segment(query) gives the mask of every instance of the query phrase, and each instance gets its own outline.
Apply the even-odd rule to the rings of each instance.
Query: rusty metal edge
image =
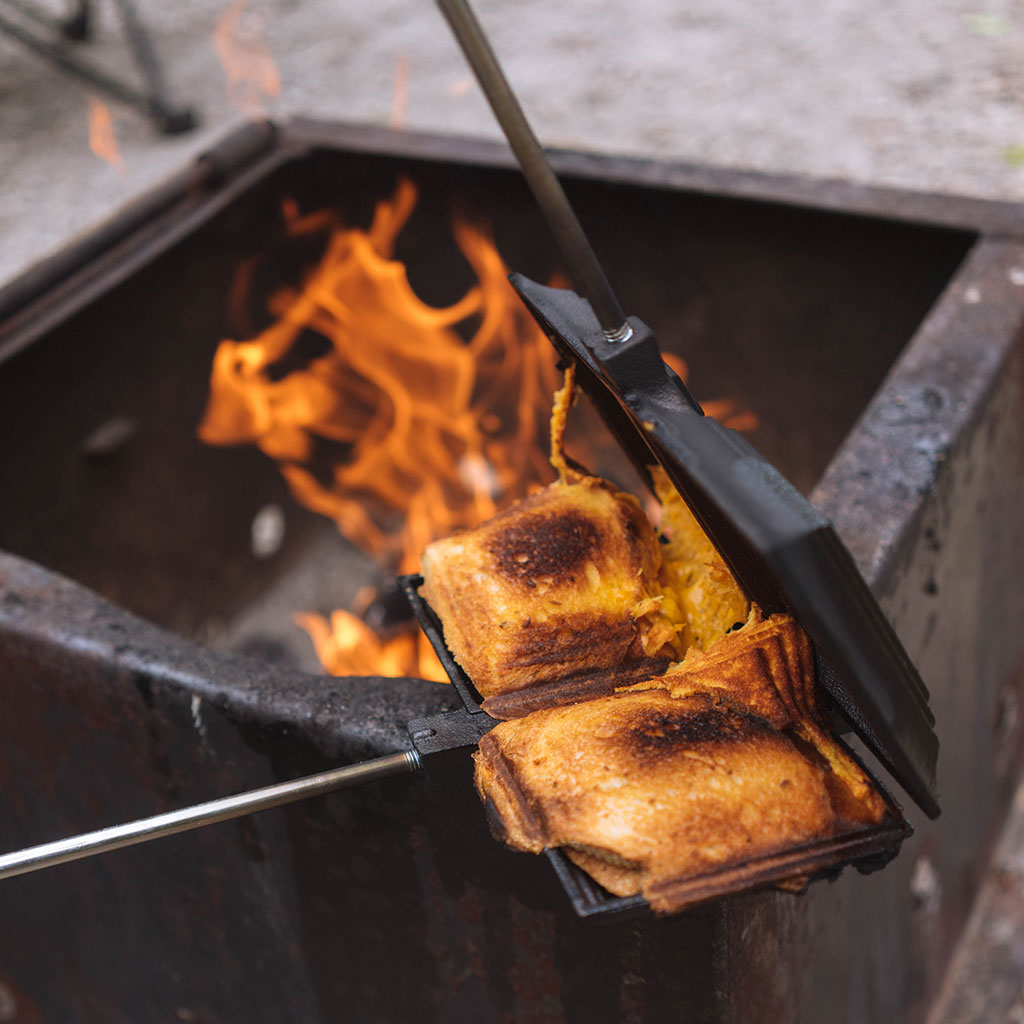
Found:
[[[0,288],[0,364],[34,342],[51,328],[195,230],[270,170],[316,148],[345,148],[368,154],[512,169],[515,161],[507,145],[477,137],[401,131],[374,126],[301,118],[281,122],[252,122],[230,133],[182,170],[121,210],[101,226]],[[839,214],[869,217],[993,236],[1024,237],[1024,205],[884,188],[795,176],[771,175],[681,162],[553,149],[551,160],[558,174],[614,184],[667,189]]]
[[[295,670],[285,670],[236,654],[202,647],[139,618],[74,581],[23,558],[0,550],[0,673],[6,665],[6,653],[33,650],[39,664],[66,666],[66,651],[72,648],[83,661],[104,666],[109,685],[121,694],[133,686],[148,693],[159,689],[177,694],[183,702],[204,701],[242,726],[257,726],[276,735],[287,734],[303,739],[330,760],[364,759],[411,749],[406,723],[413,718],[455,710],[459,702],[450,686],[409,678],[316,676]]]
[[[1024,284],[1015,283],[1024,273],[1024,239],[982,238],[975,244],[891,368],[829,464],[810,497],[813,504],[828,515],[873,591],[883,588],[917,528],[923,496],[931,492],[948,453],[983,412],[985,396],[993,392],[1024,328]],[[932,411],[926,405],[931,393],[941,404]],[[879,449],[889,454],[881,463],[877,457]]]
[[[295,154],[279,143],[279,128],[271,122],[253,122],[225,136],[220,143],[198,155],[189,165],[129,204],[85,236],[32,267],[0,289],[0,364],[34,342],[50,329],[123,280],[196,229],[274,165],[285,162]]]
[[[849,181],[767,173],[675,160],[663,160],[597,152],[554,148],[547,150],[557,173],[615,183],[692,192],[716,197],[755,201],[812,210],[881,218],[894,221],[994,235],[1024,236],[1024,204],[861,184]],[[281,135],[295,145],[310,149],[325,143],[337,148],[351,148],[374,154],[513,169],[518,166],[507,144],[477,136],[401,131],[374,126],[297,117],[281,125]]]

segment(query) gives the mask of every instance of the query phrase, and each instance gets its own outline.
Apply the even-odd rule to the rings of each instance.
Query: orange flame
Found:
[[[738,400],[730,398],[703,400],[700,403],[705,414],[717,420],[727,427],[739,431],[749,432],[758,429],[760,422],[758,417],[754,411],[741,405]],[[687,364],[681,357],[673,353],[663,353],[664,361],[677,373],[684,383],[688,382],[689,370]]]
[[[210,444],[254,443],[276,460],[294,496],[305,506],[332,518],[346,537],[400,572],[414,571],[423,547],[434,539],[483,521],[532,485],[551,478],[543,444],[552,392],[558,384],[551,347],[506,281],[507,270],[486,231],[461,219],[455,220],[454,238],[479,280],[459,301],[443,309],[427,305],[412,291],[403,265],[391,258],[395,239],[414,208],[417,192],[411,182],[402,181],[391,201],[379,203],[369,231],[333,226],[324,257],[301,292],[281,292],[270,301],[278,320],[251,341],[223,341],[215,354],[208,406],[198,434]],[[383,647],[356,616],[335,612],[330,622],[309,614],[300,617],[328,668],[340,674],[366,673],[365,652],[373,652],[373,674],[381,674],[383,661],[391,672],[444,678],[435,660],[410,636]],[[285,375],[274,373],[275,367],[309,331],[327,342],[326,352]],[[331,226],[329,214],[300,217],[294,209],[287,210],[291,235],[307,234]],[[341,447],[346,456],[324,470],[316,457],[325,440]]]
[[[111,110],[97,97],[89,95],[88,102],[89,147],[95,155],[115,168],[119,173],[123,172],[124,166],[117,142]]]
[[[417,191],[410,181],[401,181],[392,199],[378,204],[369,231],[345,228],[327,211],[302,216],[293,202],[284,205],[288,231],[293,237],[330,232],[325,254],[301,291],[283,290],[270,299],[277,321],[249,341],[222,340],[214,357],[208,405],[198,433],[203,442],[221,445],[253,443],[276,461],[294,496],[308,508],[332,518],[345,536],[394,570],[415,571],[423,548],[432,540],[475,525],[553,475],[545,453],[551,395],[559,383],[551,346],[508,285],[506,268],[486,230],[457,217],[454,238],[478,279],[462,298],[444,309],[427,305],[411,289],[404,266],[392,258],[395,241],[416,205]],[[421,633],[381,639],[355,614],[338,609],[328,618],[308,611],[294,617],[309,634],[325,669],[339,675],[411,675],[443,680],[446,675]],[[732,400],[704,402],[706,412],[741,430],[756,426],[756,417]],[[283,362],[296,363],[295,344],[314,335],[323,342],[323,353],[282,374]],[[685,381],[688,368],[683,360],[669,353],[665,358]],[[326,466],[320,456],[326,444],[344,455]],[[244,288],[254,267],[250,260],[240,267],[238,286]],[[231,304],[241,304],[237,288]]]
[[[237,0],[218,21],[213,34],[214,45],[227,79],[228,97],[233,106],[249,117],[255,118],[264,115],[266,101],[278,96],[282,90],[279,72],[263,36],[263,20],[246,12],[246,0]]]
[[[357,616],[343,610],[335,610],[328,619],[316,613],[297,613],[293,619],[309,634],[321,662],[327,671],[335,675],[402,676],[412,675],[437,681],[447,681],[447,676],[425,636],[418,632],[382,640]]]

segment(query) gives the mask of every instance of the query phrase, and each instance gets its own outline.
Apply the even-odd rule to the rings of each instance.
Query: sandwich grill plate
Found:
[[[814,645],[817,677],[843,717],[924,812],[934,819],[940,812],[936,783],[938,744],[926,687],[831,523],[741,436],[704,414],[676,374],[665,364],[653,332],[637,318],[630,318],[631,334],[625,341],[610,342],[586,300],[568,290],[547,288],[514,273],[511,282],[563,358],[576,364],[578,380],[644,479],[655,460],[662,466],[750,598],[766,613],[788,612],[805,631]]]
[[[865,874],[885,866],[898,852],[902,841],[913,832],[891,795],[873,779],[887,806],[888,818],[882,825],[857,829],[840,836],[788,848],[780,853],[766,855],[742,864],[723,867],[676,884],[673,891],[689,905],[798,878],[807,882],[836,875],[850,862]],[[499,722],[483,711],[481,696],[445,644],[442,625],[419,591],[424,579],[416,574],[399,578],[399,583],[463,705],[461,709],[408,723],[410,735],[422,762],[439,752],[474,745]],[[544,851],[578,916],[586,918],[623,920],[650,912],[647,900],[639,894],[625,897],[611,895],[571,861],[561,849],[548,849]],[[493,824],[498,824],[493,806],[488,801],[485,811]],[[844,748],[863,769],[863,763],[843,744]]]

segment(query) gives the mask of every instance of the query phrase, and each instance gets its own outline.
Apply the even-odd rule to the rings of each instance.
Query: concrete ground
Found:
[[[1012,200],[1024,199],[1024,10],[1019,0],[734,0],[684,4],[667,0],[476,0],[476,6],[541,138],[551,144]],[[0,285],[91,227],[174,171],[246,115],[231,99],[212,38],[229,0],[181,0],[173,4],[139,1],[177,98],[196,106],[203,120],[198,131],[172,138],[161,137],[132,109],[112,107],[121,166],[107,164],[90,153],[87,140],[88,92],[0,32]],[[431,0],[250,0],[231,33],[251,55],[271,54],[280,75],[280,94],[263,101],[261,112],[280,119],[294,113],[494,137],[499,133]],[[932,1023],[1024,1021],[1024,858],[1024,793],[941,1006]],[[102,67],[132,76],[113,0],[97,0],[97,38],[80,50]],[[61,0],[28,0],[43,8],[63,11]]]
[[[577,0],[478,0],[477,9],[541,138],[547,143],[1007,199],[1024,199],[1024,8],[1014,0],[945,0],[772,0],[682,4],[666,0]],[[201,111],[202,128],[186,136],[162,139],[133,111],[115,107],[114,126],[123,161],[120,171],[95,158],[87,148],[87,91],[0,32],[0,282],[5,281],[176,169],[244,115],[230,102],[212,36],[232,0],[183,0],[169,5],[137,0],[165,63],[174,94]],[[264,44],[278,67],[282,91],[263,108],[275,118],[297,113],[445,131],[497,136],[497,130],[432,0],[249,0],[232,35],[252,52]],[[114,0],[94,0],[98,22],[95,40],[79,49],[97,64],[132,75]],[[65,0],[23,0],[39,7],[64,11]]]

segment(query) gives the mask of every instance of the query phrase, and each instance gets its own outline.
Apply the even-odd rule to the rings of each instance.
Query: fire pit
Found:
[[[464,751],[454,752],[424,780],[396,780],[2,885],[0,905],[19,925],[2,944],[0,985],[26,1018],[100,1018],[114,1006],[131,1020],[406,1019],[415,1012],[441,1019],[665,1019],[684,1008],[696,1020],[921,1019],[940,983],[1016,777],[1022,559],[1015,538],[1024,469],[1020,392],[1024,379],[1024,216],[1009,207],[564,153],[556,164],[620,295],[692,369],[697,396],[726,395],[757,413],[756,445],[832,516],[929,683],[940,734],[944,817],[921,826],[896,863],[869,880],[850,874],[799,899],[769,893],[735,898],[663,922],[648,920],[596,929],[576,919],[543,862],[509,854],[489,838]],[[0,469],[0,662],[4,683],[2,820],[8,849],[405,747],[404,722],[454,705],[448,687],[411,679],[325,678],[301,674],[286,640],[249,628],[261,609],[286,606],[310,563],[353,564],[330,523],[293,505],[272,463],[253,450],[208,448],[195,440],[217,341],[263,325],[268,291],[297,281],[318,254],[282,239],[282,203],[338,209],[347,223],[365,224],[402,175],[416,182],[421,201],[396,247],[419,294],[440,306],[465,292],[470,272],[450,240],[452,205],[490,222],[505,262],[541,281],[557,270],[534,206],[502,147],[313,123],[243,130],[100,233],[0,295],[0,423],[15,444]],[[270,559],[253,556],[252,517],[270,503],[284,514],[283,543]],[[241,265],[248,267],[250,302],[229,301]],[[318,599],[344,598],[330,577]]]

